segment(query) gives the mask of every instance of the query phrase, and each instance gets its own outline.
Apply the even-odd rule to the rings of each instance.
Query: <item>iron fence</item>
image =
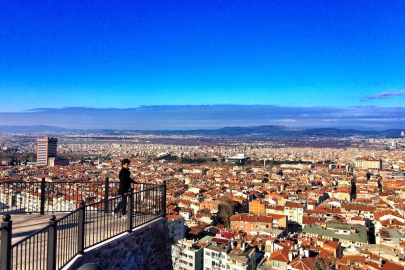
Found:
[[[57,235],[55,244],[56,248],[56,268],[59,269],[66,265],[67,261],[68,262],[76,256],[78,248],[78,242],[80,218],[80,208],[57,220]]]
[[[0,183],[0,214],[9,213],[38,213],[43,214],[46,212],[50,213],[65,212],[70,212],[78,208],[78,202],[83,200],[88,204],[102,201],[106,201],[110,198],[118,197],[118,181],[110,181],[108,177],[103,181],[75,181],[71,182],[65,181],[60,181],[46,182],[44,177],[40,182],[27,182],[17,181]],[[154,184],[143,183],[135,186],[136,191],[150,186],[154,186]]]
[[[148,186],[139,191],[130,190],[126,195],[87,204],[82,199],[77,209],[59,219],[52,215],[49,224],[45,227],[15,243],[11,245],[12,231],[12,222],[10,214],[4,214],[1,228],[0,270],[19,269],[44,269],[51,270],[60,269],[67,265],[77,254],[83,254],[85,249],[107,240],[122,233],[131,231],[135,228],[166,215],[165,205],[166,199],[166,181],[161,185]],[[126,212],[114,214],[115,207],[122,201],[126,202]],[[125,213],[128,218],[123,218]]]
[[[11,246],[11,256],[10,269],[47,269],[47,265],[49,264],[49,246],[51,235],[53,229],[52,225],[47,225],[47,226],[39,230],[33,234],[19,241]]]
[[[84,209],[85,213],[84,218],[84,222],[86,226],[85,230],[93,232],[91,233],[86,233],[83,244],[83,248],[88,248],[115,236],[126,231],[127,229],[125,225],[125,219],[117,217],[113,215],[114,211],[113,210],[114,208],[122,198],[121,196],[115,198],[107,200],[107,212],[104,208],[106,203],[102,202],[94,203],[86,206]]]

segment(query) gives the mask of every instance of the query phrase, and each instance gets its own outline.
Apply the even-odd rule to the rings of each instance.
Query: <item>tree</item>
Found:
[[[179,262],[180,257],[182,257],[183,253],[184,248],[185,250],[185,246],[182,242],[183,240],[178,241],[176,244],[173,238],[171,238],[171,247],[172,261],[173,269],[176,270],[180,269]]]
[[[230,218],[234,213],[234,208],[233,201],[229,196],[225,196],[221,198],[221,202],[220,202],[218,215],[219,221],[220,223],[224,224],[225,227],[229,228],[230,226]]]
[[[190,187],[196,187],[199,183],[200,182],[196,179],[194,179],[190,181],[189,184]]]
[[[336,269],[336,266],[337,258],[332,255],[325,257],[318,256],[317,261],[315,266],[315,270],[332,270]]]
[[[232,205],[228,202],[221,202],[220,205],[220,210],[218,214],[219,219],[220,223],[224,224],[225,227],[229,228],[230,226],[230,218],[233,214],[233,209]]]

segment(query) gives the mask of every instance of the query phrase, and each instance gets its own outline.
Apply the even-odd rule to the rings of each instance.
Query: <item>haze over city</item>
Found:
[[[5,2],[0,4],[0,97],[0,125],[48,125],[67,128],[89,129],[93,128],[132,129],[183,129],[216,128],[227,126],[279,125],[302,128],[315,127],[355,128],[366,130],[401,129],[405,123],[405,45],[405,5],[403,1],[336,1],[235,1],[231,3],[220,1],[121,1],[117,3],[83,1],[63,2],[41,1]]]

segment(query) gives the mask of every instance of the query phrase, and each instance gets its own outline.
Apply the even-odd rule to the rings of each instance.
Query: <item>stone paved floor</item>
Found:
[[[12,225],[12,229],[13,233],[12,244],[31,234],[44,227],[49,224],[49,221],[52,214],[47,214],[43,215],[37,214],[11,214]],[[64,213],[58,213],[60,214],[55,214],[56,218],[60,218],[64,216]]]
[[[108,234],[116,235],[126,229],[126,220],[114,218],[109,214],[105,215],[103,214],[99,216],[92,216],[87,218],[87,229],[92,232],[86,235],[86,239],[87,243],[93,242],[98,242],[97,239],[92,239],[98,235],[101,239],[106,236],[111,237]],[[14,243],[33,233],[49,224],[50,218],[52,214],[47,214],[43,215],[37,214],[12,214],[11,217],[13,234],[12,243]],[[135,217],[133,225],[135,226],[148,221],[154,217],[147,215],[140,217]],[[57,220],[68,214],[64,213],[55,213]],[[103,230],[108,225],[110,229],[109,233]]]

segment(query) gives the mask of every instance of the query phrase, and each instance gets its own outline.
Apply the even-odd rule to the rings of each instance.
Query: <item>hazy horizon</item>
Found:
[[[366,107],[349,107],[345,108],[329,107],[290,107],[263,105],[208,105],[190,106],[145,106],[137,108],[118,109],[114,108],[108,109],[87,108],[81,107],[54,109],[46,108],[36,109],[18,113],[0,113],[0,126],[21,126],[44,125],[73,129],[109,129],[132,130],[176,130],[213,129],[225,127],[243,127],[267,125],[277,125],[295,128],[329,128],[371,130],[404,129],[405,125],[405,107],[383,108],[370,106]],[[14,123],[10,125],[10,119]]]

